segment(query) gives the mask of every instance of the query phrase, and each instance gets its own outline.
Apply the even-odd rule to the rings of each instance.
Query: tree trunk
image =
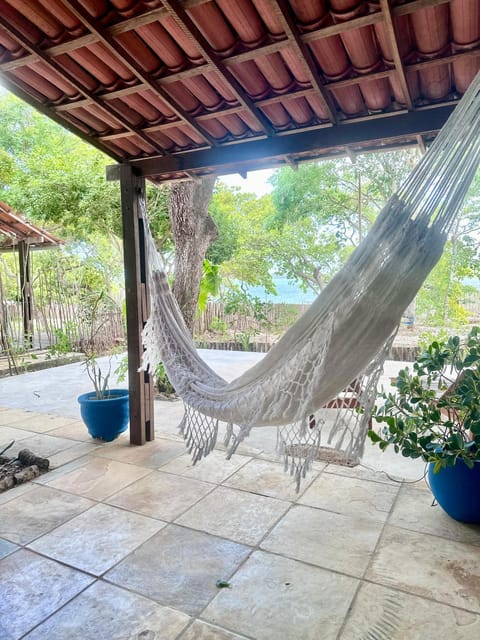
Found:
[[[218,231],[215,223],[208,212],[208,207],[211,197],[215,181],[215,176],[207,176],[198,180],[187,182],[174,183],[170,188],[168,209],[175,246],[175,256],[173,293],[179,305],[188,328],[193,333],[196,312],[205,256],[210,244],[218,237]]]

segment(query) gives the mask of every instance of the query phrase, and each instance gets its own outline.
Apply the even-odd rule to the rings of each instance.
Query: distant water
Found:
[[[288,281],[288,279],[284,276],[276,276],[273,278],[277,291],[277,297],[269,294],[261,287],[249,287],[249,293],[261,299],[262,301],[276,303],[301,304],[308,304],[314,301],[317,296],[310,290],[306,292],[301,290],[299,286]]]

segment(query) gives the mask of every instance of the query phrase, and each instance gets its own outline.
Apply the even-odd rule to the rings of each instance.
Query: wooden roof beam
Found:
[[[270,136],[275,135],[275,130],[266,116],[255,104],[245,91],[241,85],[224,63],[220,57],[212,50],[207,40],[181,5],[177,0],[162,0],[169,14],[180,26],[187,34],[194,38],[195,43],[201,54],[227,84],[239,102],[255,119],[261,128]]]
[[[480,48],[453,54],[443,57],[405,65],[405,70],[419,70],[451,63],[457,60],[471,56],[480,56]],[[395,73],[396,69],[388,69],[378,72],[373,72],[347,79],[329,82],[325,87],[328,91],[390,76]],[[127,95],[136,93],[140,90],[138,86],[133,86],[96,96],[106,102]],[[213,112],[202,114],[196,117],[197,123],[217,117],[219,115],[230,115],[240,113],[245,107],[238,106],[226,108],[220,112]],[[63,104],[53,107],[56,112],[66,111],[93,103],[93,99],[88,98],[83,100]],[[260,100],[255,103],[257,107],[263,107],[283,100],[285,96],[275,96],[267,99]],[[290,93],[291,97],[300,97],[315,94],[315,89],[309,88]],[[159,130],[163,127],[178,126],[179,121],[175,120],[158,125],[154,128],[146,127],[144,131],[153,130]],[[0,72],[5,68],[0,64]]]
[[[200,127],[192,116],[173,100],[156,82],[152,81],[148,75],[140,69],[136,61],[116,42],[112,36],[106,33],[104,35],[96,26],[90,15],[82,5],[76,0],[62,0],[63,4],[93,33],[96,35],[97,39],[123,63],[137,78],[163,100],[174,112],[180,119],[187,123],[207,142],[213,146],[216,146],[217,142],[209,133]]]
[[[272,162],[274,158],[301,153],[316,153],[323,149],[342,147],[361,143],[419,135],[439,131],[454,108],[453,104],[435,109],[421,110],[376,120],[372,122],[364,120],[356,123],[342,122],[336,127],[325,127],[316,131],[302,131],[269,139],[244,142],[240,145],[230,145],[219,148],[180,153],[173,156],[133,160],[129,163],[142,175],[146,177],[185,171],[195,171],[207,169],[212,172],[220,172],[227,165],[235,165],[235,172],[244,169],[248,170],[251,166],[259,163],[262,158],[267,162]],[[115,165],[107,168],[108,179],[118,179],[119,166]]]
[[[303,42],[309,42],[336,35],[340,35],[345,32],[353,29],[357,29],[366,26],[373,25],[384,20],[384,16],[380,10],[369,14],[340,23],[327,26],[306,33],[301,36]],[[449,2],[451,0],[415,0],[406,4],[393,7],[393,16],[410,14],[423,8],[435,6]]]
[[[401,58],[390,6],[389,0],[380,0],[380,5],[384,18],[385,27],[392,51],[393,59],[397,76],[404,96],[405,103],[408,109],[412,110],[414,106],[409,89],[403,63]]]
[[[297,54],[301,63],[309,77],[311,83],[321,101],[330,121],[336,124],[338,119],[337,118],[336,111],[330,94],[325,87],[319,74],[315,63],[308,47],[302,40],[299,32],[292,15],[291,9],[285,0],[270,0],[270,2],[275,9],[279,20],[287,36],[288,40]]]
[[[418,135],[417,134],[416,139],[418,143],[418,146],[423,156],[426,152],[426,148],[424,140],[422,135]]]
[[[285,163],[293,169],[291,170],[298,171],[298,164],[290,155],[286,154],[283,159],[284,159]]]

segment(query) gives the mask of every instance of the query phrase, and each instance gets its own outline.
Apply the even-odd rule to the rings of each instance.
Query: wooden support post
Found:
[[[19,258],[19,263],[20,281],[22,308],[23,322],[24,348],[29,349],[34,345],[32,340],[33,332],[32,307],[31,263],[29,245],[24,241],[18,242]]]
[[[126,302],[129,382],[130,396],[130,443],[140,445],[154,438],[153,385],[151,377],[147,372],[139,372],[143,350],[141,334],[147,320],[150,308],[147,284],[146,279],[147,275],[145,243],[145,222],[144,215],[146,211],[145,196],[145,179],[135,175],[134,171],[130,165],[120,165],[120,180],[122,211]]]

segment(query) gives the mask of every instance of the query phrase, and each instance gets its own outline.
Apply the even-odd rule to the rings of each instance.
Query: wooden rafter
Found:
[[[300,35],[301,42],[307,43],[347,32],[384,21],[384,14],[380,11],[375,11],[366,15],[316,29]],[[158,8],[133,17],[123,20],[101,31],[112,37],[125,33],[143,25],[147,25],[166,17],[169,12],[164,8]],[[253,49],[232,55],[221,60],[226,67],[241,62],[254,59],[260,55],[267,55],[291,46],[290,39],[286,38],[273,43],[262,44]],[[92,32],[78,38],[47,48],[45,52],[51,57],[70,52],[76,49],[93,44],[99,41],[97,35]],[[408,15],[422,8],[438,6],[451,0],[415,0],[406,4],[393,7],[391,11],[393,16]],[[213,69],[211,63],[207,62],[181,72],[159,79],[160,84],[166,83],[200,73],[204,73]],[[31,64],[39,59],[34,55],[9,61],[0,65],[0,70],[12,70],[25,64]],[[178,4],[185,9],[203,4],[211,0],[187,0]]]
[[[141,70],[137,62],[116,42],[112,36],[99,30],[96,26],[88,13],[80,3],[75,0],[62,0],[66,7],[96,36],[98,40],[130,70],[145,87],[150,89],[168,105],[181,121],[187,123],[207,142],[213,146],[217,144],[216,140],[207,132],[199,126],[191,115],[179,105],[154,81],[150,79],[149,75]]]
[[[296,133],[318,133],[328,126],[343,126],[344,119],[351,124],[401,117],[404,110],[387,105],[382,113],[374,113],[338,114],[339,123],[334,120],[337,113],[332,92],[354,86],[394,76],[398,76],[408,110],[415,107],[408,91],[407,73],[464,60],[469,56],[480,56],[480,48],[471,42],[472,49],[448,55],[441,51],[436,58],[403,65],[394,28],[394,16],[411,14],[421,9],[442,5],[449,0],[415,0],[399,5],[383,0],[366,15],[301,33],[298,22],[286,0],[269,0],[280,28],[270,37],[250,50],[239,41],[233,52],[226,56],[215,51],[185,10],[203,4],[208,0],[165,0],[163,6],[147,11],[139,10],[138,14],[126,19],[121,16],[110,26],[102,25],[87,12],[81,0],[61,0],[89,32],[76,37],[66,33],[56,40],[46,38],[42,45],[30,44],[27,32],[15,32],[16,26],[0,15],[0,24],[25,50],[12,53],[21,57],[0,64],[6,86],[40,110],[119,160],[141,156],[140,150],[127,153],[131,144],[122,144],[122,139],[129,139],[138,147],[142,140],[156,150],[151,153],[183,157],[184,151],[177,146],[170,154],[160,142],[163,133],[175,140],[175,132],[170,130],[186,122],[190,130],[198,132],[203,142],[193,143],[184,150],[189,153],[204,152],[209,148],[238,148],[251,142],[259,143],[267,137],[296,139]],[[312,57],[307,43],[379,23],[384,24],[393,54],[394,67],[357,75],[352,67],[349,76],[340,80],[325,81]],[[162,69],[163,76],[158,77],[145,73],[133,56],[116,38],[121,34],[168,17],[173,17],[184,33],[191,37],[199,53],[194,62],[184,59],[185,68],[177,71]],[[284,94],[272,92],[260,100],[251,98],[232,74],[232,65],[286,50],[296,53],[308,80],[302,88],[296,87]],[[88,92],[79,79],[57,61],[57,56],[101,42],[134,76],[136,84],[111,91],[100,85],[98,91]],[[169,93],[168,84],[203,75],[207,71],[215,73],[235,96],[238,104],[220,104],[216,110],[206,108],[195,116],[182,110],[181,105]],[[293,116],[289,124],[270,122],[263,111],[268,107],[282,104],[287,99],[309,98],[314,96],[323,100],[327,114],[331,116],[330,124],[309,122],[297,125]],[[172,116],[158,121],[144,121],[134,126],[111,102],[148,91],[152,91],[174,110]],[[15,76],[15,68],[24,69],[41,60],[73,86],[78,94],[72,98],[65,94],[55,103],[48,102],[41,88],[26,84],[22,76]],[[214,123],[219,117],[248,114],[257,122],[245,137],[233,134],[227,139],[212,136]],[[105,115],[105,128],[101,134],[82,120],[81,108],[96,105]],[[453,106],[459,97],[454,94],[445,94],[442,102],[425,104],[429,109],[441,109],[446,104]],[[114,124],[109,127],[107,118],[114,119]],[[203,170],[208,173],[210,166],[207,162]],[[203,171],[195,168],[194,177]]]
[[[418,143],[418,146],[422,154],[425,154],[426,152],[426,148],[424,140],[422,135],[418,135],[417,134],[416,139]]]
[[[380,0],[380,5],[384,18],[386,32],[390,43],[396,74],[399,81],[407,108],[411,110],[414,106],[409,89],[404,67],[400,54],[399,48],[391,11],[389,0]]]
[[[480,48],[476,48],[437,58],[404,65],[404,71],[419,71],[438,66],[446,65],[456,61],[470,57],[480,57]],[[332,81],[325,85],[325,89],[331,92],[336,89],[342,88],[363,83],[388,77],[397,72],[394,68],[368,73],[341,80]],[[128,87],[107,93],[100,93],[99,97],[106,102],[147,89],[148,87],[141,85],[132,87]],[[196,117],[197,122],[215,118],[219,115],[229,115],[241,112],[244,108],[240,106],[226,107],[221,111],[202,114]],[[94,100],[89,98],[84,100],[78,100],[74,102],[61,104],[55,107],[55,111],[61,112],[91,104]],[[281,101],[285,96],[274,96],[254,102],[256,106],[263,107]],[[290,92],[290,97],[299,97],[316,94],[315,89],[308,88]],[[166,123],[160,127],[178,126],[178,121],[171,123]],[[167,83],[171,81],[169,77],[159,81]],[[0,64],[0,71],[4,71],[4,66]]]
[[[329,118],[333,123],[337,123],[337,117],[331,97],[324,85],[308,48],[301,38],[300,34],[291,14],[291,11],[285,0],[270,0],[270,2],[276,10],[277,16],[282,26],[293,49],[297,54],[300,61],[309,78],[313,88],[320,99]]]
[[[255,104],[217,54],[212,49],[207,40],[186,12],[180,3],[175,0],[163,0],[163,4],[168,12],[187,34],[194,38],[196,46],[201,54],[228,86],[239,102],[255,119],[262,129],[269,135],[274,135],[275,131],[267,117],[263,113]]]

